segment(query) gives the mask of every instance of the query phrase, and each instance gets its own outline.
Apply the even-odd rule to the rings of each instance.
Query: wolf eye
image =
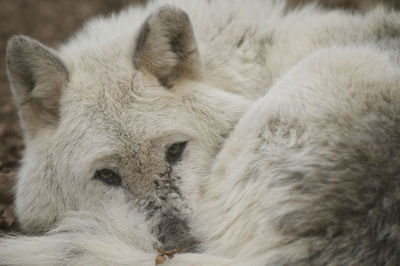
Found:
[[[182,154],[187,142],[183,142],[179,143],[176,143],[171,145],[168,149],[166,156],[167,161],[171,163],[173,163],[177,161],[180,157]]]
[[[122,181],[121,177],[113,171],[108,169],[100,169],[102,170],[97,170],[94,176],[94,178],[101,181],[107,185],[114,186],[120,186]]]

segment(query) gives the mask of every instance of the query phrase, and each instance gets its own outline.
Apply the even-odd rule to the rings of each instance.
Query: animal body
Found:
[[[83,29],[55,51],[28,37],[18,36],[10,39],[7,51],[8,74],[24,131],[26,149],[16,185],[16,212],[22,228],[35,236],[8,237],[0,240],[0,262],[9,265],[154,265],[155,252],[153,244],[166,249],[183,248],[182,252],[164,263],[171,265],[396,265],[399,260],[399,153],[398,140],[399,110],[400,14],[379,8],[362,15],[323,10],[313,5],[288,12],[281,1],[254,1],[245,5],[242,1],[152,1],[145,7],[133,7],[113,16],[89,21]]]

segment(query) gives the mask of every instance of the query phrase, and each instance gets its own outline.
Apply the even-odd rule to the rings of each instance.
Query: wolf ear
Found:
[[[19,109],[21,121],[26,133],[31,136],[34,132],[43,127],[56,124],[58,120],[59,110],[59,100],[62,88],[68,80],[68,73],[63,63],[54,52],[37,41],[23,36],[15,36],[9,40],[7,48],[7,71],[13,94]]]
[[[195,78],[199,73],[199,55],[190,19],[186,13],[180,9],[168,6],[165,6],[149,16],[142,26],[136,41],[136,47],[134,55],[134,64],[137,69],[145,69],[157,78],[162,85],[166,87],[172,87],[176,80],[183,78]]]

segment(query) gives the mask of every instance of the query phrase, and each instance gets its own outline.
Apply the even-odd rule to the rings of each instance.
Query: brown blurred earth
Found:
[[[23,152],[23,144],[21,131],[18,121],[16,106],[13,101],[6,75],[5,64],[5,50],[7,41],[12,35],[21,34],[27,35],[40,41],[51,47],[56,47],[75,31],[89,18],[96,15],[105,15],[119,10],[130,4],[144,4],[147,0],[88,0],[76,1],[54,0],[0,0],[0,118],[0,232],[7,232],[18,229],[14,217],[12,204],[13,200],[13,188],[16,171]],[[315,0],[327,8],[344,8],[356,12],[362,12],[381,2],[390,7],[400,9],[400,0]],[[288,9],[310,2],[314,2],[314,0],[288,0]]]

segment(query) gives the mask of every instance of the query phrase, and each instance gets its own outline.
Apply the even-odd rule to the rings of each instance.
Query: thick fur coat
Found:
[[[164,265],[396,265],[400,258],[400,186],[399,181],[400,139],[400,14],[379,8],[362,15],[323,10],[312,5],[288,12],[281,1],[188,1],[154,1],[145,7],[133,7],[111,17],[93,19],[78,33],[56,51],[28,37],[16,36],[9,41],[7,52],[8,74],[25,134],[26,150],[16,185],[16,211],[22,227],[34,236],[3,237],[0,241],[0,262],[8,265],[154,265],[155,255],[154,244],[168,250],[181,245],[183,252],[166,261]]]

